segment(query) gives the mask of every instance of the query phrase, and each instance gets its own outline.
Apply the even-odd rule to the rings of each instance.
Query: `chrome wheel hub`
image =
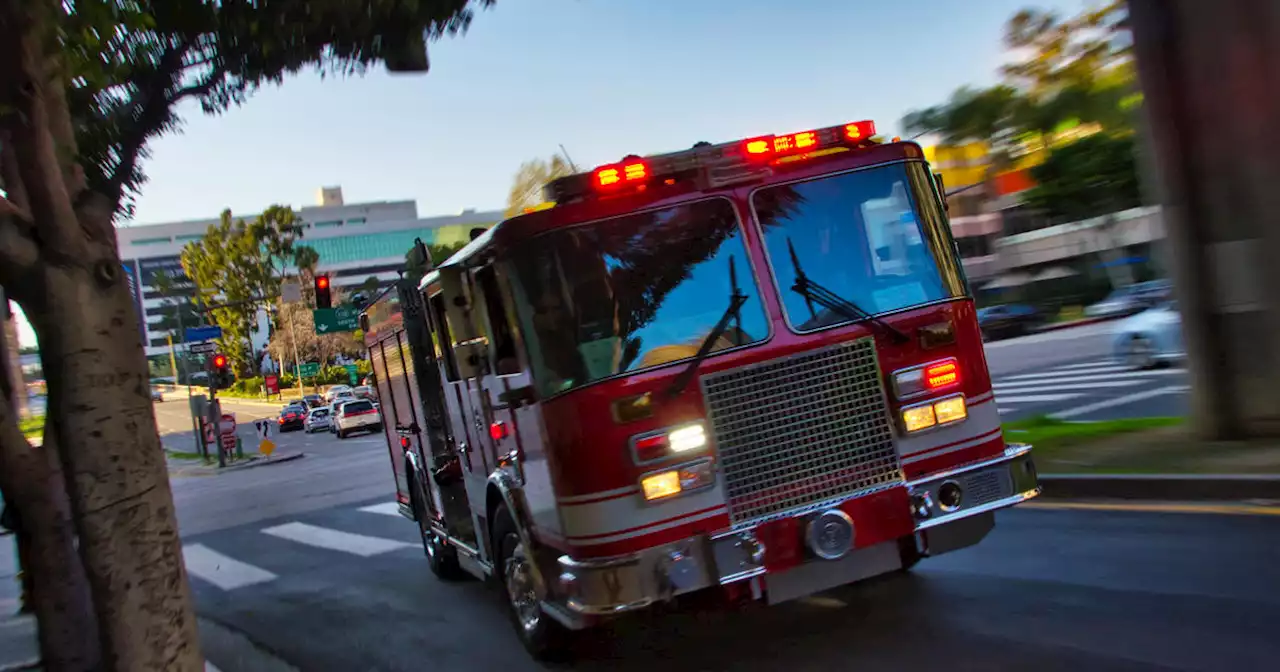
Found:
[[[539,624],[542,615],[536,592],[531,565],[523,544],[513,533],[508,539],[517,538],[516,544],[510,557],[505,560],[503,571],[505,587],[511,606],[522,629],[527,633],[532,632]]]

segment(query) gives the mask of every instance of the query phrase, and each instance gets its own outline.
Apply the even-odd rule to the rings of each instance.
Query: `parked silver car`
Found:
[[[330,430],[332,423],[330,411],[327,407],[319,407],[311,410],[308,414],[305,421],[305,429],[306,433],[311,433]]]
[[[1117,360],[1133,369],[1148,369],[1162,364],[1180,361],[1185,357],[1181,328],[1181,318],[1175,301],[1166,301],[1118,323],[1113,338],[1113,351]]]

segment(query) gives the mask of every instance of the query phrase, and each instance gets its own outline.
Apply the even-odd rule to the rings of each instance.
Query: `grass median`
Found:
[[[1037,466],[1042,473],[1079,473],[1120,474],[1163,473],[1173,474],[1280,473],[1280,441],[1205,442],[1192,436],[1184,417],[1145,417],[1092,422],[1075,422],[1041,416],[1004,424],[1005,441],[1032,444]]]

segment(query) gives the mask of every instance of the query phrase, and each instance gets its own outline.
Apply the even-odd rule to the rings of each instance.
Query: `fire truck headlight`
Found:
[[[963,396],[955,396],[935,402],[933,406],[936,419],[938,424],[946,424],[963,420],[967,417],[967,407]]]
[[[700,424],[695,424],[671,431],[667,436],[671,452],[678,453],[692,451],[705,447],[707,443],[705,428]]]
[[[923,405],[902,409],[902,416],[903,425],[907,432],[911,432],[920,431],[935,426],[937,423],[933,405]]]
[[[670,470],[645,475],[641,480],[641,489],[646,501],[657,501],[710,486],[714,481],[714,471],[711,460],[706,459],[686,464]]]

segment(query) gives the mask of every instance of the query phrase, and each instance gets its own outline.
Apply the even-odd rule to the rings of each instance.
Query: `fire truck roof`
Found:
[[[699,143],[687,150],[645,157],[630,155],[618,162],[558,179],[545,186],[545,196],[553,204],[544,204],[501,222],[477,237],[438,267],[469,266],[544,231],[704,197],[711,193],[761,181],[780,173],[796,178],[904,159],[924,159],[923,152],[914,142],[901,142],[897,137],[887,144],[875,135],[875,124],[869,120],[783,135],[768,135],[717,144]],[[439,272],[433,271],[425,275],[420,286],[424,288],[437,280]]]

